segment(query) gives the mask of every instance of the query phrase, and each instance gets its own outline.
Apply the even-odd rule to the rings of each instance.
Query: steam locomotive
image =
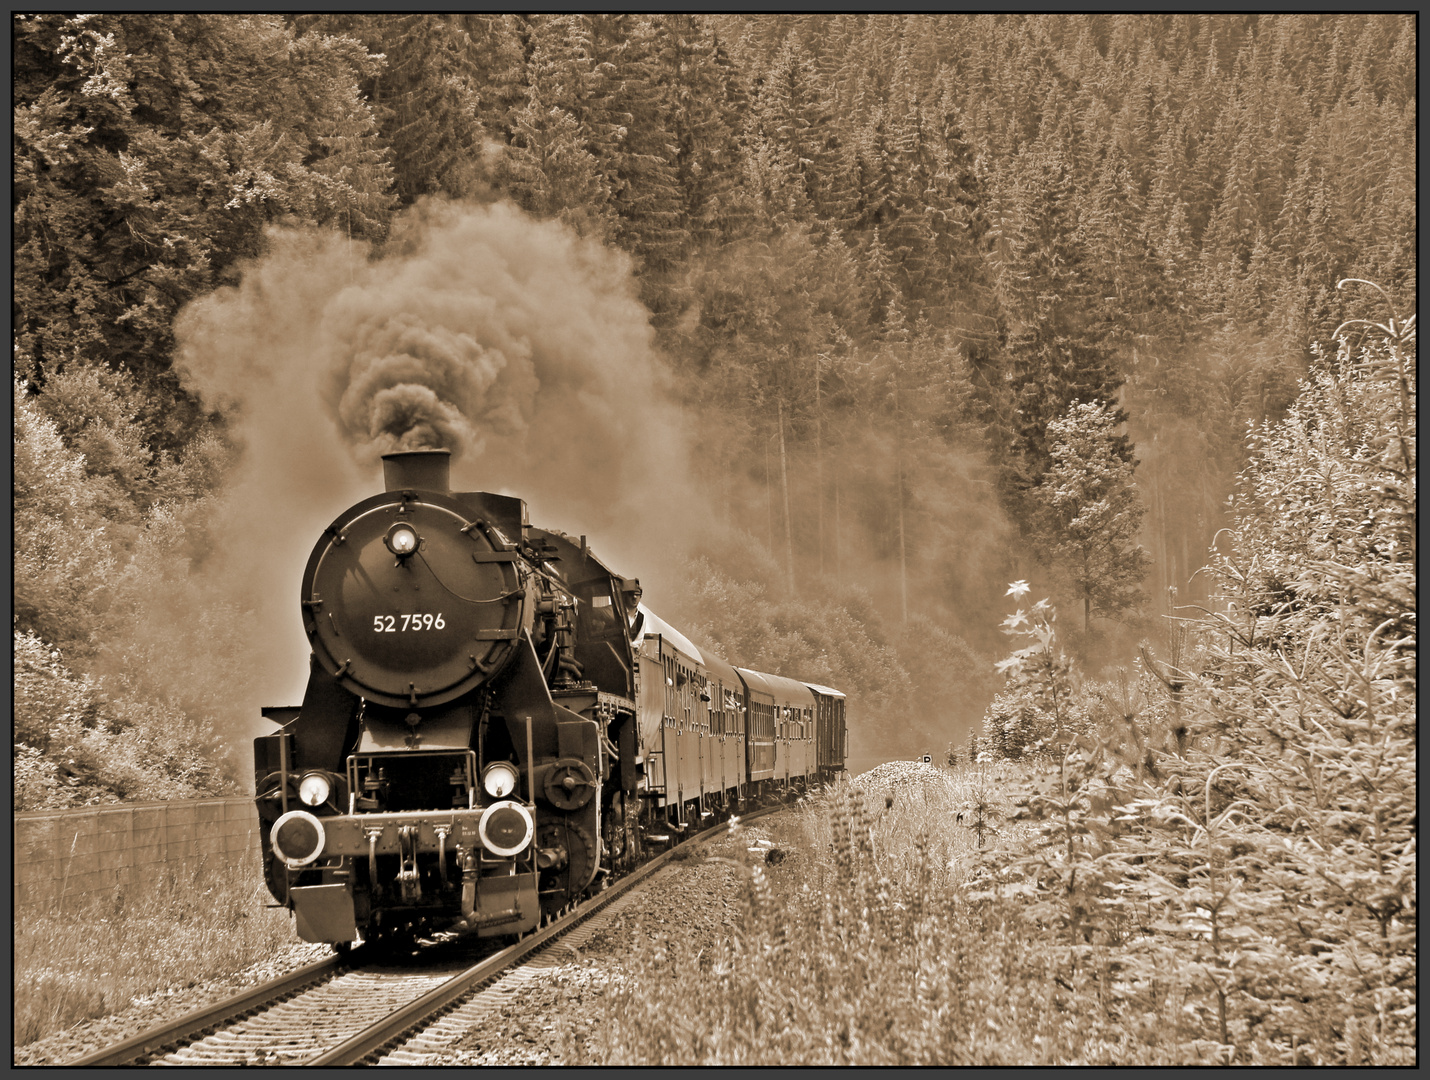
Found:
[[[642,604],[640,583],[609,570],[581,540],[530,526],[523,500],[491,493],[450,491],[450,453],[430,449],[384,455],[385,491],[349,507],[323,532],[306,565],[301,584],[302,618],[312,648],[310,676],[301,706],[263,709],[279,730],[254,740],[256,794],[266,883],[274,898],[294,912],[300,938],[346,948],[355,942],[423,932],[498,937],[529,932],[693,826],[746,805],[831,779],[845,767],[845,697],[833,688],[732,666],[696,646]]]

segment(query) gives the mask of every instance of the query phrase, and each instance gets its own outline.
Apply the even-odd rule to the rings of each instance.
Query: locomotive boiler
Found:
[[[341,944],[415,927],[492,936],[521,934],[561,911],[636,848],[629,806],[638,803],[633,638],[640,633],[639,582],[612,574],[581,541],[531,527],[522,500],[490,493],[450,491],[447,450],[392,453],[384,457],[385,491],[345,510],[323,533],[306,565],[301,584],[302,618],[312,649],[310,676],[301,707],[263,710],[281,729],[254,742],[265,875],[272,895],[294,911],[300,938]]]

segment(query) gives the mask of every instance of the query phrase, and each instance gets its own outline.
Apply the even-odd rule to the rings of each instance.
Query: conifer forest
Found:
[[[1313,360],[1347,319],[1413,312],[1415,293],[1415,20],[1407,16],[253,16],[45,14],[14,20],[14,347],[16,440],[16,646],[41,695],[122,732],[129,708],[177,709],[197,729],[220,720],[202,648],[244,652],[224,605],[279,618],[224,582],[214,513],[233,503],[255,440],[273,440],[249,415],[269,406],[216,375],[202,308],[318,234],[342,238],[377,263],[460,207],[514,209],[587,244],[608,341],[627,335],[647,408],[682,418],[634,454],[666,459],[615,469],[591,499],[636,508],[620,484],[669,485],[723,525],[683,539],[665,575],[703,599],[681,614],[719,647],[853,684],[902,752],[962,743],[996,687],[978,656],[997,652],[1005,583],[1025,579],[1060,605],[1063,633],[1093,666],[1120,659],[1188,604],[1206,606],[1208,561],[1254,426],[1285,417]],[[164,604],[220,624],[180,650],[163,645]],[[256,329],[281,317],[244,295],[222,317],[249,321],[244,350],[272,349]],[[213,784],[197,744],[165,747],[188,784]],[[738,614],[756,594],[776,603],[778,625],[753,627]],[[488,454],[518,433],[491,408],[482,420]],[[45,753],[47,733],[20,727],[20,753]],[[586,361],[603,394],[627,392]]]
[[[971,777],[1022,764],[1042,778],[961,809],[960,823],[1027,827],[1020,851],[973,874],[969,893],[1050,933],[1048,987],[1121,1016],[1102,1050],[1058,1049],[1057,1061],[1412,1063],[1415,1059],[1415,406],[1417,23],[1414,13],[1070,15],[240,14],[13,14],[14,793],[17,810],[248,792],[259,706],[297,704],[307,667],[297,582],[314,539],[340,508],[381,489],[381,453],[447,447],[462,485],[525,498],[534,523],[580,535],[617,572],[641,577],[649,605],[714,653],[848,692],[851,772],[922,754]],[[1181,1013],[1157,989],[1166,970],[1192,972]],[[979,1062],[1032,1060],[994,1046]]]

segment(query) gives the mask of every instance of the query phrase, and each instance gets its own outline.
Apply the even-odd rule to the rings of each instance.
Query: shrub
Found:
[[[1136,690],[1119,689],[1120,719],[1109,708],[1109,687],[1087,709],[1103,721],[1060,746],[1055,768],[1033,778],[1017,802],[1034,827],[1030,842],[1003,851],[998,884],[981,895],[1024,899],[1033,918],[1060,937],[1060,978],[1093,971],[1112,973],[1106,1001],[1135,1030],[1161,1029],[1205,1061],[1301,1064],[1414,1063],[1416,1007],[1416,780],[1415,747],[1414,328],[1391,321],[1353,351],[1344,339],[1335,359],[1322,357],[1286,419],[1257,431],[1234,505],[1235,520],[1211,569],[1218,583],[1217,610],[1198,623],[1199,653],[1195,667],[1140,671]],[[1047,630],[1032,658],[1044,673],[1043,702],[1058,688]],[[1006,664],[1015,673],[1026,669],[1030,654],[1021,649]]]
[[[66,447],[54,422],[46,417],[31,398],[25,385],[14,383],[14,613],[17,629],[34,632],[64,648],[87,649],[96,609],[101,606],[103,586],[114,566],[102,511],[103,485],[88,475],[84,457]]]
[[[59,653],[32,634],[17,632],[14,636],[15,699],[14,750],[15,810],[47,809],[129,799],[158,800],[230,793],[236,789],[212,733],[173,705],[108,697],[96,680],[71,674]]]

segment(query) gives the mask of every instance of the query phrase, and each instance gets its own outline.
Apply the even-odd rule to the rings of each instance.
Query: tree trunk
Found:
[[[904,497],[901,452],[901,440],[896,435],[896,460],[900,573],[901,610],[902,622],[908,623],[908,599],[906,546],[904,512]]]
[[[894,418],[896,449],[896,486],[900,573],[901,621],[906,624],[908,620],[908,601],[906,545],[904,505],[904,486],[902,464],[902,426],[899,405],[899,393],[896,368],[894,388]]]
[[[769,439],[765,440],[765,468],[767,515],[767,546],[772,555],[774,551],[774,516],[773,499],[770,470],[769,449]]]
[[[782,400],[777,403],[779,427],[780,456],[783,496],[787,581],[791,595],[795,594],[795,584],[792,551],[792,524],[790,510],[789,488],[786,447],[783,424]]]
[[[1090,627],[1091,586],[1090,575],[1086,556],[1083,557],[1083,565],[1084,611],[1084,632],[1087,633]]]
[[[815,431],[816,453],[818,545],[818,562],[820,578],[824,577],[825,569],[824,495],[822,455],[821,410],[820,385],[820,356],[816,353],[814,386],[815,396]]]

